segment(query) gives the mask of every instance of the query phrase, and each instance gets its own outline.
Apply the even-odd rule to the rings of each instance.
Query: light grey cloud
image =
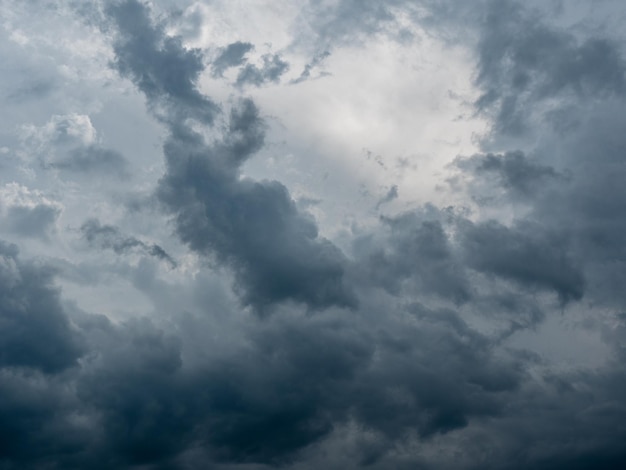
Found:
[[[379,209],[381,205],[386,204],[398,198],[398,189],[397,185],[393,185],[387,192],[378,202],[375,209]]]
[[[325,59],[329,57],[332,54],[328,51],[324,51],[313,56],[312,60],[306,64],[299,77],[290,82],[294,84],[300,83],[307,80],[311,78],[311,75],[314,70],[322,65]],[[325,74],[323,71],[321,75]]]
[[[60,159],[49,164],[49,166],[62,171],[80,173],[90,175],[108,173],[116,175],[122,178],[128,178],[127,161],[119,152],[91,145],[72,150],[68,156]]]
[[[33,238],[47,241],[55,232],[57,222],[62,212],[62,205],[55,201],[45,197],[42,193],[36,190],[32,191],[27,188],[16,183],[9,183],[0,189],[0,219],[3,223],[3,230],[18,237]]]
[[[280,55],[276,54],[267,54],[261,57],[263,64],[261,68],[249,63],[241,68],[237,76],[236,85],[241,87],[248,85],[260,86],[266,83],[271,82],[277,83],[282,75],[289,69],[289,64],[285,61],[281,59]]]

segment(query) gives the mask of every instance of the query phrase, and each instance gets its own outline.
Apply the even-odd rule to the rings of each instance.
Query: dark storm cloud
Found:
[[[178,234],[192,249],[229,265],[235,270],[238,286],[244,302],[261,311],[277,302],[290,299],[305,303],[312,308],[323,308],[331,305],[354,306],[355,300],[343,282],[343,255],[330,241],[319,238],[315,224],[308,215],[300,213],[285,187],[276,181],[258,182],[239,178],[239,165],[262,147],[265,136],[265,125],[252,101],[245,98],[232,108],[222,138],[210,143],[187,125],[186,118],[198,117],[198,110],[202,109],[204,123],[211,123],[216,116],[217,106],[197,91],[194,85],[203,67],[198,51],[183,49],[179,39],[166,37],[160,27],[152,25],[147,8],[136,1],[127,1],[109,9],[109,14],[120,30],[121,35],[115,45],[117,67],[122,74],[131,77],[154,106],[161,106],[157,113],[169,126],[170,134],[164,147],[167,169],[158,189],[159,199],[174,217]],[[263,69],[263,80],[277,78],[284,68],[280,59],[274,56],[267,59],[267,69]]]
[[[477,103],[477,109],[493,113],[496,131],[515,135],[524,132],[529,124],[528,120],[538,104],[547,104],[557,98],[567,99],[570,94],[581,96],[598,95],[622,95],[625,89],[625,66],[617,44],[605,38],[595,37],[580,39],[570,33],[549,27],[541,19],[538,12],[533,12],[512,1],[489,2],[478,48],[478,73],[476,82],[484,90]]]
[[[397,217],[381,219],[388,228],[388,233],[383,242],[366,237],[355,242],[355,255],[361,260],[360,273],[366,280],[382,287],[392,293],[400,293],[407,284],[413,286],[426,295],[434,294],[459,304],[469,300],[471,296],[471,289],[463,266],[457,258],[437,214],[433,218],[415,213],[406,213]]]
[[[0,242],[0,368],[11,367],[22,367],[35,369],[47,373],[57,373],[76,365],[83,351],[78,337],[73,330],[60,304],[58,291],[52,286],[52,272],[48,269],[19,261],[17,247]]]
[[[115,174],[123,178],[128,178],[127,161],[120,153],[113,150],[102,148],[95,146],[87,146],[73,149],[66,158],[60,159],[49,164],[50,167],[63,171],[94,175],[100,175],[103,173],[108,173]]]
[[[551,181],[562,177],[553,167],[542,164],[529,158],[522,151],[512,151],[501,154],[483,154],[464,159],[457,159],[456,166],[468,173],[474,173],[478,184],[485,184],[491,174],[496,177],[497,185],[510,192],[510,197],[521,197],[526,198],[545,188]]]
[[[461,243],[469,266],[481,272],[513,280],[524,286],[550,289],[557,293],[562,303],[581,299],[584,292],[584,278],[582,273],[574,264],[567,252],[567,240],[556,234],[546,233],[540,225],[520,224],[510,228],[493,221],[475,225],[466,220],[460,227]]]
[[[246,62],[245,55],[255,48],[251,43],[246,43],[238,41],[239,42],[232,43],[222,49],[217,58],[212,61],[211,66],[212,73],[214,76],[221,77],[226,70],[233,67],[237,67],[242,65]]]
[[[97,428],[102,438],[91,441],[92,447],[87,462],[91,468],[128,468],[136,465],[156,462],[167,463],[168,458],[180,451],[183,443],[190,444],[187,434],[195,421],[202,418],[191,413],[195,411],[181,383],[180,343],[177,338],[166,334],[156,328],[147,320],[134,320],[115,327],[105,318],[92,317],[83,319],[81,326],[98,354],[81,376],[77,384],[77,396],[86,407],[97,411]]]
[[[59,378],[51,378],[31,371],[0,369],[0,467],[8,470],[49,468],[53,469],[68,468],[80,468],[80,465],[66,465],[67,457],[80,453],[88,444],[88,430],[76,423],[77,411],[74,401],[65,381]]]
[[[317,228],[312,220],[298,211],[286,188],[277,182],[257,182],[249,180],[235,180],[231,169],[226,173],[207,157],[217,150],[214,160],[226,158],[229,164],[243,156],[234,149],[250,149],[256,139],[236,131],[227,137],[230,142],[214,150],[201,144],[194,150],[192,139],[171,139],[166,145],[165,151],[168,162],[168,171],[159,188],[159,198],[175,216],[177,231],[182,240],[194,250],[228,264],[235,270],[244,301],[262,310],[276,302],[290,299],[303,302],[313,308],[320,308],[335,304],[347,306],[355,304],[353,298],[343,283],[343,255],[335,246],[317,236]],[[187,155],[186,161],[179,158],[180,154]],[[238,128],[231,121],[231,129]]]
[[[158,245],[144,242],[131,236],[126,236],[121,233],[117,227],[106,225],[101,225],[99,221],[95,219],[90,219],[83,224],[80,229],[87,242],[93,246],[106,249],[111,249],[118,254],[122,254],[129,252],[138,251],[166,262],[174,269],[178,264]]]
[[[618,286],[625,277],[622,221],[626,213],[622,180],[625,176],[622,154],[626,145],[622,130],[626,105],[624,93],[624,52],[618,43],[596,32],[586,35],[553,28],[526,7],[510,2],[493,2],[488,5],[478,50],[478,84],[484,92],[476,104],[479,110],[489,109],[494,112],[493,138],[497,143],[499,138],[518,133],[534,122],[532,133],[543,136],[533,151],[533,160],[518,151],[505,151],[498,155],[488,154],[460,162],[474,175],[474,185],[481,185],[485,195],[484,175],[497,175],[499,186],[505,189],[511,202],[522,196],[531,209],[525,218],[529,224],[544,227],[546,232],[567,241],[568,257],[585,274],[587,294],[595,303],[619,306],[625,297]],[[568,288],[570,295],[581,290]]]
[[[216,104],[203,95],[196,89],[195,84],[204,67],[200,50],[185,50],[179,37],[165,36],[162,26],[153,24],[146,6],[138,1],[124,1],[107,5],[107,13],[115,22],[120,36],[114,45],[116,69],[124,76],[130,78],[147,97],[152,108],[158,117],[167,121],[171,120],[172,126],[178,119],[194,118],[206,123],[211,123],[219,109]],[[161,110],[158,106],[166,106],[167,110]]]
[[[332,435],[336,428],[352,421],[361,428],[377,436],[379,451],[364,459],[374,461],[396,442],[416,431],[424,437],[447,433],[465,427],[472,417],[499,415],[504,396],[517,389],[523,372],[516,360],[492,357],[490,339],[472,331],[454,311],[434,311],[416,303],[404,311],[389,311],[384,322],[377,320],[379,313],[374,310],[361,312],[362,320],[357,322],[350,318],[317,318],[307,320],[291,312],[270,323],[254,324],[248,335],[248,346],[213,363],[197,376],[194,388],[204,390],[197,409],[206,412],[206,423],[201,425],[198,438],[205,442],[212,458],[226,462],[284,465],[297,459],[298,452]],[[430,368],[436,361],[448,374],[438,374]]]
[[[241,98],[224,114],[194,86],[204,68],[199,51],[187,51],[178,39],[165,36],[165,26],[153,25],[146,5],[130,0],[108,8],[120,31],[115,48],[117,69],[137,85],[168,132],[164,147],[166,169],[156,195],[173,220],[177,235],[197,254],[230,267],[243,301],[262,312],[271,307],[273,315],[258,317],[224,301],[199,279],[194,313],[182,313],[190,304],[177,297],[189,291],[162,284],[176,306],[168,317],[115,322],[68,305],[62,308],[50,269],[20,260],[14,247],[0,244],[0,469],[26,469],[367,468],[498,469],[621,468],[626,460],[624,345],[626,330],[623,313],[599,328],[611,356],[605,366],[553,371],[539,354],[511,348],[491,322],[479,332],[474,322],[503,319],[529,329],[555,311],[567,318],[571,305],[587,311],[589,323],[601,316],[595,305],[623,310],[625,270],[624,106],[618,85],[599,86],[613,75],[581,70],[563,86],[563,64],[579,63],[558,53],[575,53],[588,65],[587,41],[569,42],[567,34],[529,23],[525,11],[503,2],[490,4],[491,16],[502,10],[529,28],[511,36],[497,34],[511,52],[500,65],[484,68],[491,49],[482,42],[479,83],[487,94],[502,69],[529,68],[531,78],[520,90],[542,103],[545,85],[558,93],[572,89],[570,105],[583,105],[596,86],[599,100],[611,94],[612,102],[590,105],[573,133],[560,130],[557,138],[528,155],[509,148],[458,160],[457,166],[481,191],[504,190],[498,209],[523,197],[528,208],[507,225],[459,210],[430,206],[389,217],[354,241],[350,262],[337,247],[319,236],[313,218],[298,210],[286,188],[278,182],[243,179],[239,167],[264,146],[266,126],[254,102]],[[389,3],[343,1],[334,3],[336,35],[346,41],[348,30],[373,31],[389,21]],[[160,248],[93,219],[82,225],[82,234],[91,245],[121,253],[135,250],[171,262]],[[209,142],[188,120],[215,123],[216,136]],[[526,43],[547,43],[557,45],[538,49],[556,55],[552,64]],[[548,292],[560,299],[560,306],[534,299],[536,292]],[[486,22],[478,32],[487,39],[499,25]],[[500,97],[487,106],[497,106],[509,90],[503,78]],[[493,133],[512,130],[497,121]]]

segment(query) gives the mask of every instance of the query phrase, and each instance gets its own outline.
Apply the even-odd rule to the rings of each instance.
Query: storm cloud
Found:
[[[216,106],[196,90],[195,83],[202,66],[198,51],[187,51],[175,39],[164,37],[161,31],[152,25],[145,6],[130,0],[111,10],[111,17],[120,26],[121,36],[116,45],[117,66],[122,74],[130,73],[139,87],[153,103],[163,105],[164,120],[168,123],[170,134],[164,146],[167,170],[159,185],[158,197],[175,218],[178,235],[194,250],[228,264],[235,270],[243,301],[261,311],[278,301],[292,299],[319,308],[332,305],[353,306],[356,301],[342,281],[343,269],[342,255],[330,242],[319,237],[314,221],[305,214],[300,214],[287,189],[277,181],[260,182],[239,178],[238,167],[262,147],[265,139],[264,123],[255,104],[249,99],[243,99],[230,110],[224,136],[211,144],[186,124],[185,118],[194,118],[200,102],[206,110],[202,122],[211,123],[216,115]],[[165,71],[180,67],[189,72],[172,79]],[[128,12],[138,17],[133,25],[141,30],[129,29]],[[145,65],[153,70],[149,80],[139,73]],[[190,100],[197,95],[200,101]]]
[[[20,101],[9,95],[0,138],[0,300],[0,469],[287,469],[346,468],[501,469],[622,468],[626,462],[625,339],[626,230],[624,53],[620,27],[625,9],[617,2],[605,2],[590,11],[579,3],[422,1],[302,3],[296,7],[251,1],[245,8],[219,3],[123,0],[75,5],[8,2],[0,55],[16,62],[2,87],[20,91]],[[18,69],[38,63],[42,68],[33,76],[55,78],[32,91],[17,82]],[[64,38],[53,45],[40,31]]]

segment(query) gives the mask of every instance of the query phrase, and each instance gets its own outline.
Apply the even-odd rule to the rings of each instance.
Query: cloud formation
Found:
[[[556,20],[547,19],[548,4],[512,2],[359,2],[309,3],[295,13],[286,7],[269,15],[291,26],[282,43],[255,63],[250,57],[262,36],[235,5],[122,0],[52,8],[43,18],[30,14],[43,6],[7,1],[6,42],[0,50],[50,47],[36,34],[43,24],[60,22],[59,33],[76,29],[76,36],[58,45],[72,49],[62,57],[106,56],[107,82],[96,82],[100,101],[94,104],[76,90],[40,116],[23,101],[24,118],[0,135],[3,174],[0,179],[0,255],[0,468],[7,469],[304,469],[325,468],[522,469],[621,468],[626,461],[624,420],[626,407],[624,283],[626,279],[626,234],[624,52],[615,29],[597,30],[581,5],[562,5]],[[313,113],[319,100],[342,116],[314,115],[314,119],[342,123],[335,131],[345,138],[362,125],[389,141],[384,102],[373,119],[360,105],[380,99],[363,91],[356,110],[340,113],[350,106],[330,75],[309,82],[314,67],[354,73],[353,89],[360,91],[362,69],[375,73],[370,47],[410,62],[411,67],[443,58],[429,55],[419,41],[440,41],[446,54],[460,54],[471,89],[432,97],[432,133],[437,133],[437,107],[448,99],[458,107],[458,120],[481,119],[485,128],[468,150],[450,141],[446,160],[432,176],[441,182],[432,193],[408,196],[401,182],[414,177],[407,165],[387,166],[386,181],[320,154],[319,140],[338,142],[317,128],[309,135],[292,125],[293,113]],[[360,207],[339,223],[324,211],[353,183],[362,189]],[[316,164],[324,165],[345,187],[315,192]],[[426,173],[432,157],[413,147],[397,158]],[[606,2],[594,13],[606,21],[624,8]],[[246,13],[254,19],[273,6],[251,2]],[[193,34],[179,37],[185,17],[193,19]],[[320,201],[306,210],[296,200]],[[280,140],[289,131],[302,141]],[[70,74],[70,65],[62,63],[59,74]]]
[[[342,281],[343,271],[342,255],[329,241],[319,238],[315,223],[305,214],[300,214],[286,188],[277,181],[259,182],[240,178],[238,172],[240,165],[263,146],[265,136],[264,123],[255,104],[249,99],[243,99],[230,110],[223,137],[211,144],[186,124],[186,119],[198,117],[205,124],[211,124],[217,115],[217,107],[195,89],[195,84],[202,65],[198,51],[186,51],[176,39],[164,37],[159,29],[152,26],[145,5],[130,0],[111,10],[111,18],[119,25],[121,36],[116,44],[117,66],[121,73],[131,75],[154,107],[162,105],[160,117],[168,124],[170,134],[164,146],[167,170],[159,185],[158,197],[174,216],[179,237],[193,250],[227,264],[235,270],[243,301],[261,311],[276,302],[291,299],[305,303],[314,309],[332,305],[351,306],[356,302]],[[167,71],[173,68],[190,71],[179,76],[172,83]],[[145,66],[152,70],[149,79],[145,78]],[[131,30],[128,16],[136,16]],[[202,115],[197,115],[199,102],[203,108]]]

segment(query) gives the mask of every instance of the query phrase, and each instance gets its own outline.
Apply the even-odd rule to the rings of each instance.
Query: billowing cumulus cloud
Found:
[[[619,2],[603,2],[590,11],[583,2],[451,1],[335,2],[185,2],[125,0],[102,2],[80,4],[4,1],[0,54],[11,61],[10,72],[0,80],[3,103],[9,108],[0,137],[0,323],[0,469],[268,469],[277,468],[570,469],[621,468],[626,464],[625,339],[626,226],[624,52],[620,26],[625,10]],[[426,129],[415,141],[390,123],[408,121],[427,112]],[[353,153],[375,155],[376,174],[352,158]],[[402,75],[421,71],[414,93]],[[444,82],[446,75],[467,75],[463,81]],[[55,31],[61,40],[51,45],[48,31]],[[379,148],[358,140],[372,135]],[[397,76],[379,68],[393,64]]]

